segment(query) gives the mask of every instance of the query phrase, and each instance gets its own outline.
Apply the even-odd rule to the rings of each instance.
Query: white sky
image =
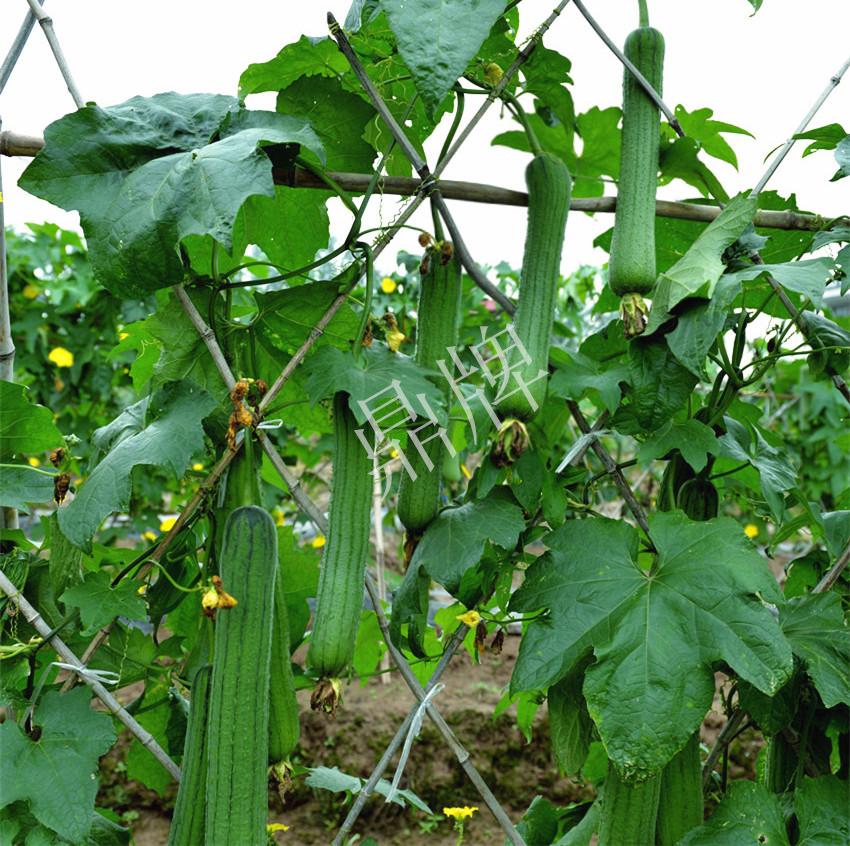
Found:
[[[651,19],[667,39],[664,96],[671,108],[680,102],[687,108],[713,107],[716,119],[748,128],[756,137],[726,136],[739,156],[740,172],[712,159],[707,161],[731,193],[753,185],[764,168],[763,159],[791,133],[847,55],[850,5],[846,0],[767,0],[754,18],[747,0],[649,0]],[[304,35],[324,35],[327,9],[343,20],[349,0],[292,3],[279,0],[206,0],[153,0],[117,3],[113,0],[47,1],[46,5],[82,95],[104,106],[160,91],[235,93],[239,75],[249,63],[270,60],[282,46]],[[0,100],[3,129],[39,135],[48,123],[74,108],[41,31],[37,26]],[[568,6],[543,42],[572,59],[576,109],[619,104],[622,74],[619,64],[574,8]],[[522,262],[525,210],[452,202],[456,218],[473,255],[482,263]],[[527,155],[488,145],[491,136],[516,125],[495,107],[447,170],[445,177],[522,188]],[[830,151],[802,159],[796,147],[768,186],[784,193],[796,191],[800,206],[829,217],[850,211],[850,179],[828,183],[836,165]],[[27,195],[15,185],[28,160],[2,158],[6,224],[19,226],[28,221],[53,220],[67,226],[76,225],[77,217]],[[611,225],[612,215],[571,215],[562,269],[606,259],[604,253],[591,247],[594,236]],[[614,40],[621,44],[638,17],[636,0],[586,0],[586,4]],[[812,127],[838,121],[850,130],[850,74],[814,119]],[[4,54],[28,8],[25,0],[5,0],[0,6],[0,49]],[[551,11],[553,0],[523,0],[520,6],[523,36]],[[660,195],[670,199],[693,197],[696,191],[680,183],[667,187]],[[416,249],[415,233],[398,235],[394,248]],[[338,236],[347,228],[347,220],[337,212],[331,218]],[[391,219],[396,201],[384,200],[383,220]],[[446,128],[442,126],[428,152],[435,156]],[[255,98],[248,105],[269,108],[269,99]],[[418,219],[427,228],[429,215]]]

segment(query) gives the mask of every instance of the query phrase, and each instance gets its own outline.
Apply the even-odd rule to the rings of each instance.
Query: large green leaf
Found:
[[[807,297],[816,307],[820,307],[825,287],[830,280],[835,261],[826,257],[768,265],[758,265],[729,274],[729,278],[743,282],[757,278],[764,273],[769,273],[785,288]]]
[[[73,843],[59,836],[56,832],[38,823],[34,816],[24,811],[21,805],[14,805],[0,811],[0,846],[126,846],[130,843],[131,831],[108,820],[96,810],[91,814],[91,827],[85,839]]]
[[[398,43],[398,50],[412,74],[417,88],[429,111],[433,113],[456,80],[465,70],[505,7],[504,0],[380,0],[380,4],[387,16]]]
[[[301,642],[310,618],[308,598],[316,596],[319,572],[319,557],[315,550],[297,546],[291,525],[278,528],[279,577],[282,581],[287,608],[291,651],[295,650]]]
[[[717,454],[719,446],[714,430],[692,417],[681,421],[670,420],[643,442],[638,453],[639,459],[644,462],[663,457],[673,449],[678,449],[684,458],[695,471],[699,472],[706,466],[708,454]]]
[[[743,680],[739,680],[738,687],[739,705],[752,719],[765,736],[774,736],[790,725],[798,711],[805,679],[801,672],[795,672],[790,680],[776,693],[770,696],[761,692]]]
[[[45,528],[45,539],[42,545],[42,552],[49,549],[48,570],[50,586],[54,596],[60,596],[67,586],[78,583],[82,579],[83,573],[83,553],[69,542],[59,528],[57,511],[42,521]]]
[[[137,592],[137,585],[131,580],[125,580],[114,588],[110,586],[111,579],[108,573],[101,571],[86,574],[82,582],[66,590],[60,598],[67,606],[79,609],[83,626],[82,635],[89,636],[116,617],[121,616],[134,620],[144,620],[146,616],[145,602]]]
[[[602,177],[616,178],[619,173],[619,160],[621,137],[619,126],[622,112],[616,106],[603,109],[595,106],[575,118],[575,133],[581,140],[581,154],[576,152],[572,125],[566,126],[560,123],[553,125],[546,122],[538,114],[530,114],[526,117],[543,149],[563,159],[568,165],[573,181],[573,197],[594,197],[604,195],[605,183]],[[522,129],[498,134],[491,143],[531,153],[527,134]],[[604,233],[594,242],[608,250],[610,243],[608,233]]]
[[[778,264],[787,262],[811,250],[811,245],[816,234],[810,231],[756,228],[758,235],[767,238],[767,243],[758,250],[766,264]],[[758,206],[759,210],[794,211],[806,214],[811,212],[798,208],[795,194],[784,197],[775,191],[763,191],[758,197]],[[788,313],[783,310],[782,317],[786,317]]]
[[[150,403],[150,396],[146,396],[137,402],[125,408],[118,416],[108,423],[96,429],[91,438],[92,444],[91,462],[94,466],[110,449],[121,441],[141,431],[144,427],[145,416]]]
[[[166,300],[160,308],[143,323],[144,328],[157,343],[160,351],[152,371],[152,385],[157,387],[172,381],[186,380],[207,391],[212,395],[223,399],[226,388],[205,343],[189,319],[173,292],[168,292]],[[206,314],[209,297],[209,291],[194,289],[189,292],[190,298],[199,309],[201,314]]]
[[[385,430],[405,425],[410,418],[404,404],[418,416],[429,419],[428,409],[442,425],[446,424],[445,396],[441,388],[428,379],[429,375],[437,379],[438,375],[422,368],[411,358],[400,353],[393,353],[383,344],[374,343],[371,347],[363,349],[357,361],[351,353],[332,346],[324,346],[304,363],[307,374],[307,391],[313,403],[342,390],[350,394],[349,405],[359,423],[367,422],[367,411],[377,415],[378,420],[389,420]],[[396,403],[397,413],[391,414],[387,405],[391,400]]]
[[[53,421],[53,414],[48,408],[30,402],[27,396],[28,390],[22,385],[0,380],[0,461],[4,461],[15,455],[31,454],[45,451],[63,445],[63,438]]]
[[[29,505],[39,505],[47,503],[53,499],[54,487],[54,474],[27,465],[9,464],[0,464],[0,506],[13,508],[26,513]]]
[[[90,105],[52,124],[46,133],[46,147],[25,172],[21,184],[33,193],[68,210],[79,210],[88,241],[91,260],[99,281],[119,296],[132,297],[179,282],[183,272],[178,245],[187,237],[209,234],[229,250],[234,219],[246,198],[255,195],[274,196],[271,162],[262,149],[265,144],[293,144],[305,146],[322,158],[322,144],[304,119],[242,109],[233,98],[214,95],[178,95],[173,93],[133,99],[110,109]]]
[[[840,141],[836,147],[834,155],[839,168],[830,181],[836,181],[850,175],[850,135],[847,135]]]
[[[345,90],[338,79],[322,77],[302,77],[280,92],[277,98],[276,110],[281,114],[291,116],[297,120],[307,120],[323,144],[327,167],[332,170],[360,172],[370,172],[376,152],[363,138],[366,126],[375,114],[373,107],[361,97]]]
[[[724,419],[727,432],[719,439],[722,446],[722,454],[740,461],[748,462],[758,471],[762,492],[777,520],[781,520],[784,513],[784,492],[792,489],[797,484],[797,471],[790,457],[779,449],[768,444],[761,432],[756,427],[750,427],[727,415]]]
[[[677,137],[671,128],[663,124],[662,129],[662,142],[660,157],[661,184],[665,185],[677,178],[696,188],[705,198],[712,197],[725,204],[729,198],[722,185],[715,175],[699,157],[701,146],[697,140],[686,136]]]
[[[189,236],[181,243],[189,258],[192,269],[200,276],[212,277],[214,273],[225,274],[261,258],[248,248],[253,244],[261,249],[270,262],[283,270],[294,270],[311,262],[319,249],[327,248],[329,236],[329,225],[326,202],[331,192],[319,190],[303,190],[276,185],[274,196],[256,195],[249,197],[239,210],[233,225],[231,249],[227,250],[210,236]],[[251,269],[259,275],[272,275],[272,270],[267,266],[252,265]]]
[[[726,322],[729,307],[740,291],[742,285],[729,275],[724,275],[718,282],[710,301],[693,300],[682,304],[677,314],[675,327],[665,335],[667,344],[677,361],[683,365],[694,375],[702,378],[706,377],[705,368],[706,356]]]
[[[826,706],[832,707],[840,703],[850,705],[850,630],[845,623],[840,597],[834,591],[820,594],[808,594],[791,599],[780,611],[780,624],[793,652],[804,662],[807,671]]]
[[[838,558],[850,540],[850,510],[839,510],[823,513],[823,524],[827,548],[834,557]]]
[[[83,219],[93,267],[100,281],[118,296],[133,297],[180,282],[184,273],[178,247],[184,238],[194,235],[210,235],[228,250],[232,247],[232,230],[235,218],[244,202],[253,195],[275,196],[271,162],[262,147],[272,143],[300,143],[318,152],[322,149],[317,137],[303,120],[270,113],[267,127],[250,127],[194,151],[177,153],[148,162],[129,174],[103,217]]]
[[[138,739],[133,739],[128,750],[126,759],[127,777],[143,784],[162,796],[167,788],[173,781],[172,777],[141,743]],[[145,692],[145,705],[159,700],[160,704],[153,708],[147,707],[140,712],[138,717],[140,724],[167,750],[167,728],[175,700],[170,696],[166,685],[148,687]]]
[[[532,95],[544,106],[548,109],[567,131],[571,131],[575,120],[575,115],[573,101],[567,85],[572,83],[569,73],[571,69],[571,62],[567,57],[538,43],[536,48],[521,69],[525,82],[523,91]],[[511,50],[516,51],[513,43],[505,39]],[[500,25],[498,20],[494,29]]]
[[[524,637],[511,683],[514,690],[546,689],[569,672],[591,649],[596,659],[588,668],[584,689],[588,706],[610,757],[625,777],[640,780],[661,769],[699,726],[713,699],[715,667],[724,663],[763,692],[771,694],[780,688],[792,671],[791,649],[764,601],[781,601],[779,589],[765,562],[729,518],[692,523],[681,512],[655,514],[650,521],[652,539],[659,553],[650,573],[638,566],[638,533],[625,523],[596,519],[568,522],[545,539],[551,550],[529,567],[525,582],[513,596],[511,609],[524,612],[549,609],[548,617],[530,624]]]
[[[25,190],[66,210],[78,210],[84,218],[96,219],[105,215],[128,174],[150,160],[182,151],[189,151],[207,144],[229,111],[237,107],[237,99],[231,96],[204,94],[183,95],[170,92],[147,97],[135,97],[115,106],[104,108],[91,104],[52,123],[45,130],[45,146],[25,171],[19,183]]]
[[[59,511],[59,525],[64,535],[76,546],[88,551],[93,536],[103,519],[114,511],[126,509],[129,505],[131,489],[131,472],[136,465],[155,465],[165,467],[178,477],[182,476],[193,454],[203,448],[203,432],[201,421],[217,405],[211,396],[190,383],[174,383],[167,386],[154,397],[149,406],[145,428],[115,445],[78,489],[75,498]]]
[[[676,105],[675,115],[687,137],[696,139],[707,154],[726,162],[738,169],[737,155],[721,134],[740,134],[754,137],[751,133],[744,129],[734,125],[712,119],[713,111],[709,108],[701,108],[689,113],[682,105]]]
[[[85,839],[91,827],[98,782],[96,776],[99,757],[108,751],[115,739],[111,716],[90,708],[90,693],[87,687],[81,686],[66,693],[46,692],[35,710],[33,723],[41,728],[39,739],[35,742],[25,735],[13,720],[8,719],[0,725],[0,809],[16,801],[25,801],[38,821],[72,843],[79,843]]]
[[[248,198],[236,218],[233,236],[237,254],[243,254],[251,243],[260,247],[271,262],[290,270],[306,265],[314,259],[318,250],[327,248],[329,238],[329,222],[326,202],[330,193],[316,190],[306,190],[277,186],[273,197],[259,195]]]
[[[452,593],[458,592],[464,573],[479,562],[488,541],[506,549],[512,549],[524,527],[522,510],[506,488],[496,488],[486,498],[443,510],[429,525],[416,548],[410,566],[423,567],[426,573]]]
[[[576,352],[562,358],[558,357],[556,370],[549,381],[549,394],[578,401],[589,394],[593,397],[598,396],[601,404],[611,412],[615,411],[621,399],[620,383],[628,380],[628,372],[626,366],[619,361],[596,361]]]
[[[593,726],[582,691],[585,666],[579,664],[548,690],[547,700],[552,748],[556,763],[562,772],[572,776],[578,775],[586,759],[593,736]]]
[[[409,564],[403,580],[393,596],[390,624],[390,634],[392,642],[399,648],[407,648],[418,658],[426,658],[425,640],[429,607],[429,593],[431,578],[422,567]],[[402,630],[406,624],[406,632]]]
[[[812,351],[807,360],[808,369],[813,378],[843,374],[850,366],[850,333],[841,326],[825,317],[809,310],[803,310],[797,318],[798,326],[803,333]]]
[[[701,827],[692,831],[680,842],[679,846],[758,846],[765,843],[774,846],[790,846],[785,824],[785,816],[778,796],[759,783],[734,782],[712,817]],[[847,782],[831,775],[814,778],[803,777],[794,794],[794,808],[800,833],[795,842],[798,846],[845,846],[850,840],[850,817],[848,813],[848,793]]]
[[[348,69],[348,63],[335,42],[328,38],[319,39],[302,36],[299,40],[283,47],[274,58],[266,62],[250,64],[242,73],[239,82],[239,95],[243,98],[252,93],[282,90],[300,78],[314,76],[337,77]]]
[[[721,257],[725,249],[735,241],[752,221],[757,206],[756,199],[741,195],[731,201],[715,220],[702,232],[684,256],[672,267],[659,276],[653,295],[653,311],[669,312],[684,299],[696,296],[710,298],[724,270],[724,264]],[[650,325],[657,325],[651,318]]]
[[[671,416],[683,406],[690,396],[697,379],[692,373],[678,362],[662,338],[637,339],[630,344],[628,368],[628,386],[623,402],[613,418],[614,427],[625,434],[653,432],[669,420]]]
[[[259,311],[254,325],[261,340],[278,353],[291,354],[302,344],[339,293],[339,281],[332,280],[311,283],[265,294],[257,294],[256,299]],[[344,349],[348,348],[354,339],[359,323],[359,318],[348,303],[344,303],[324,330],[316,344],[329,343]]]
[[[796,790],[794,799],[795,811],[800,831],[796,846],[845,846],[850,840],[850,815],[848,811],[848,781],[827,774],[818,778],[803,777]]]
[[[621,139],[621,133],[618,126],[621,118],[621,110],[615,106],[602,109],[595,106],[576,117],[576,132],[582,140],[582,149],[580,155],[571,154],[567,156],[567,163],[574,180],[573,194],[578,197],[601,196],[604,192],[605,183],[600,177],[607,176],[616,179],[619,175],[619,166]]]
[[[778,796],[759,783],[740,781],[733,782],[714,814],[705,824],[691,831],[679,842],[678,846],[766,846],[791,846],[786,830],[783,810]]]

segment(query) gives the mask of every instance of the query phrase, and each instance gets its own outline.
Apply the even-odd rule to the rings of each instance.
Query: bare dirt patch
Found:
[[[551,760],[547,711],[542,706],[535,721],[532,742],[527,744],[516,725],[513,709],[495,719],[491,716],[508,683],[516,657],[520,638],[508,637],[502,655],[484,654],[478,666],[464,653],[457,656],[445,674],[446,687],[436,701],[450,726],[472,755],[473,762],[513,820],[517,822],[537,793],[560,805],[592,798],[592,786],[560,775]],[[393,675],[388,685],[375,678],[348,687],[341,709],[332,717],[309,711],[309,690],[299,693],[302,709],[302,740],[297,762],[305,766],[333,766],[366,779],[414,701],[402,681]],[[402,785],[416,792],[437,814],[447,805],[478,805],[480,810],[467,825],[467,844],[502,844],[504,837],[433,726],[426,721],[408,762]],[[125,743],[119,744],[104,763],[104,783],[100,801],[121,812],[129,810],[139,814],[131,824],[136,846],[165,846],[175,793],[172,788],[163,798],[133,782],[123,781],[120,763],[127,751]],[[309,788],[299,778],[283,804],[275,791],[269,792],[273,818],[291,827],[279,840],[280,844],[329,844],[347,809],[342,795]],[[382,846],[423,846],[427,843],[454,843],[454,835],[449,821],[435,822],[419,811],[388,805],[379,797],[369,801],[354,831],[373,838]],[[751,777],[760,742],[757,733],[750,731],[731,747],[729,778]],[[725,718],[713,710],[703,725],[703,741],[711,744]]]

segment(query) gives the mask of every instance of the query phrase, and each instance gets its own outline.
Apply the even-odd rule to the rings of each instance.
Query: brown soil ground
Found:
[[[435,700],[448,723],[471,754],[474,764],[513,820],[518,821],[535,795],[540,794],[559,806],[593,797],[592,786],[559,775],[550,758],[547,710],[542,706],[535,721],[532,743],[527,744],[516,726],[514,708],[493,720],[493,710],[508,683],[520,640],[510,636],[500,657],[485,653],[477,666],[465,653],[457,655],[444,676],[446,687]],[[309,691],[302,691],[302,742],[297,764],[335,767],[366,779],[414,701],[401,680],[392,675],[389,685],[374,677],[365,686],[353,685],[346,690],[342,707],[333,718],[309,711]],[[426,721],[408,762],[402,785],[416,792],[438,815],[445,805],[477,805],[482,809],[466,824],[465,844],[503,844],[505,837],[433,726]],[[98,803],[127,813],[136,846],[165,846],[174,798],[173,788],[163,797],[124,777],[122,763],[127,744],[118,744],[102,764],[103,783]],[[275,791],[269,793],[274,820],[290,826],[289,832],[277,836],[280,844],[329,844],[347,809],[341,795],[310,789],[299,778],[283,804]],[[456,842],[449,821],[435,821],[418,811],[385,804],[380,797],[369,800],[354,831],[372,837],[382,846],[418,846]],[[756,732],[745,732],[731,749],[729,778],[751,778],[760,743]],[[711,712],[703,725],[703,741],[711,745],[724,721],[722,714]]]

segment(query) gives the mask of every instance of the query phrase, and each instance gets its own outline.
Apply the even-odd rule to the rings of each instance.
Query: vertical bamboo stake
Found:
[[[11,334],[6,252],[4,206],[2,175],[2,164],[0,164],[0,379],[7,381],[13,381],[15,350]],[[2,129],[2,117],[0,117],[0,129]]]
[[[4,208],[2,176],[2,164],[0,164],[0,379],[13,382],[15,349],[11,334],[6,252]],[[0,528],[18,528],[18,517],[16,509],[3,507],[0,511]],[[2,117],[0,117],[0,130],[2,130]]]

